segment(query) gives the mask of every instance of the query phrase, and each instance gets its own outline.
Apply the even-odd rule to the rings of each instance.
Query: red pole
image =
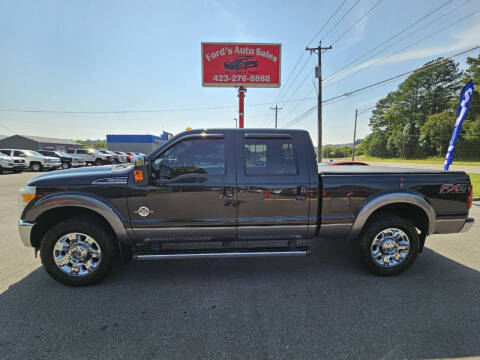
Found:
[[[243,87],[239,87],[238,91],[239,103],[239,128],[244,128],[244,101],[245,93],[247,90]]]

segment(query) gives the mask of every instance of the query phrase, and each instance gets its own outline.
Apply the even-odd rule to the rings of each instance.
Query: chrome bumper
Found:
[[[469,231],[474,224],[474,219],[472,218],[468,218],[464,220],[466,221],[465,222],[460,232],[465,232]]]
[[[31,223],[21,220],[19,220],[19,225],[18,223],[19,229],[20,237],[23,244],[27,247],[32,247],[30,239],[31,231],[35,223]]]

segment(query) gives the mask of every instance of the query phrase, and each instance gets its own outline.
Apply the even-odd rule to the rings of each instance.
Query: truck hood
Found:
[[[107,165],[105,166],[93,166],[60,170],[39,175],[33,178],[27,185],[32,186],[56,186],[79,185],[87,185],[98,179],[113,177],[123,177],[128,176],[133,167],[131,166],[113,165]]]

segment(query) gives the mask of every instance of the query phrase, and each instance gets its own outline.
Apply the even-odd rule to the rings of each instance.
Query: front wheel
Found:
[[[95,165],[98,166],[102,166],[104,163],[102,159],[98,158],[95,160]]]
[[[49,275],[56,280],[66,285],[73,286],[85,286],[92,285],[99,282],[107,275],[111,268],[115,252],[111,234],[103,223],[94,218],[81,216],[65,220],[57,224],[46,233],[41,244],[41,260],[44,268]]]
[[[36,172],[38,172],[42,171],[43,167],[41,163],[36,162],[32,162],[31,165],[31,169]]]
[[[62,162],[61,166],[63,170],[64,169],[69,169],[70,167],[70,163],[68,162]]]
[[[396,275],[406,270],[414,261],[418,255],[419,247],[419,236],[414,225],[407,219],[391,214],[384,214],[376,218],[375,221],[370,221],[363,233],[360,239],[360,245],[363,260],[369,269],[376,274],[385,276]]]

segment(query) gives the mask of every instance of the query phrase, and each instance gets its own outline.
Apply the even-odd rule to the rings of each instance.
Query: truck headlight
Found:
[[[30,202],[37,197],[36,191],[36,187],[34,186],[25,186],[24,188],[20,189],[19,194],[19,203],[21,206],[25,206]]]

